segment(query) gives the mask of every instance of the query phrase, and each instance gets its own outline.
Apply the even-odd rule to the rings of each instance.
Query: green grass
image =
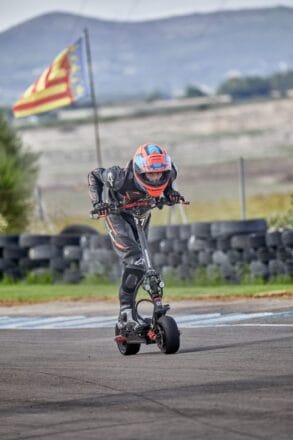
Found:
[[[39,303],[53,301],[79,300],[108,301],[118,302],[118,297],[117,293],[118,289],[118,285],[86,285],[82,284],[74,285],[27,285],[19,283],[10,285],[0,285],[0,306],[7,305],[30,303]],[[202,287],[198,286],[171,286],[166,288],[165,293],[166,300],[170,300],[213,299],[227,299],[237,297],[255,297],[265,295],[272,296],[276,295],[281,297],[285,295],[293,298],[293,283],[281,284],[263,284],[243,285],[205,286]],[[146,296],[145,292],[141,291],[139,297]]]

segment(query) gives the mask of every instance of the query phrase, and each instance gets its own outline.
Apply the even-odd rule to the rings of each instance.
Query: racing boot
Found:
[[[118,323],[117,324],[119,329],[122,330],[124,329],[136,332],[138,332],[142,330],[148,326],[148,324],[143,320],[139,318],[132,308],[125,308],[121,307],[118,319]]]

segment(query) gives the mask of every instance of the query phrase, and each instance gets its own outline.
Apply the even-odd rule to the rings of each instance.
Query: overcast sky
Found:
[[[46,0],[0,0],[0,32],[14,25],[38,15],[52,11],[65,11],[104,19],[115,20],[131,20],[131,21],[165,17],[169,16],[195,12],[206,12],[227,9],[252,8],[265,7],[281,5],[293,7],[293,0],[281,0],[277,1],[271,0]]]

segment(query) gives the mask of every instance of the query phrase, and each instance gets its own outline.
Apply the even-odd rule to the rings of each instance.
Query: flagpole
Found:
[[[102,160],[100,144],[99,127],[98,112],[96,99],[94,85],[93,75],[92,62],[88,31],[85,27],[84,31],[87,61],[89,77],[90,89],[91,96],[93,108],[94,123],[96,148],[98,166],[102,168]]]

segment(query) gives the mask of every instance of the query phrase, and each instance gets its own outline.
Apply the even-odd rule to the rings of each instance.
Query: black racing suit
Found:
[[[111,238],[113,247],[121,260],[124,266],[121,285],[119,291],[120,311],[129,308],[133,309],[137,291],[143,279],[145,268],[136,228],[132,215],[126,211],[119,214],[110,214],[105,217],[105,222],[107,230]],[[104,185],[107,189],[107,202],[120,201],[118,202],[129,203],[150,198],[135,182],[132,167],[132,161],[124,168],[117,166],[113,166],[107,169],[103,168],[97,168],[88,174],[89,191],[91,200],[94,205],[103,201],[103,195]],[[173,191],[172,182],[177,178],[177,171],[175,166],[172,162],[172,168],[168,184],[164,191],[164,195],[168,197],[168,194]],[[146,233],[149,225],[150,217],[150,212],[145,212],[146,218],[144,225]]]

